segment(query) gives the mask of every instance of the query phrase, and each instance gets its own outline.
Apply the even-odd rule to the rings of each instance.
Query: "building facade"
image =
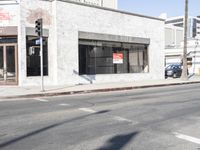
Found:
[[[195,38],[196,36],[200,37],[200,18],[198,17],[189,16],[188,19],[188,37],[191,38]],[[167,18],[165,22],[167,26],[168,25],[173,25],[179,27],[183,27],[184,25],[184,16],[179,16],[181,17],[177,17]]]
[[[140,80],[164,79],[164,52],[164,20],[117,10],[64,0],[55,0],[51,1],[43,0],[22,0],[12,4],[0,5],[0,38],[0,85],[5,85],[15,84],[21,86],[40,85],[40,51],[38,38],[35,32],[35,22],[38,18],[42,18],[44,26],[43,33],[43,63],[44,85],[66,85],[114,82],[132,82]]]
[[[195,74],[200,75],[200,40],[198,39],[197,39],[192,38],[188,39],[187,51],[188,69],[189,74],[191,75]],[[183,48],[183,41],[180,46],[172,47],[165,48],[165,64],[166,66],[172,64],[182,64]]]
[[[183,41],[184,32],[183,27],[179,27],[172,25],[165,25],[165,48],[170,48],[179,47],[181,46],[181,42]]]
[[[182,64],[183,48],[184,31],[183,27],[179,27],[172,25],[165,25],[165,65],[167,66],[171,64]],[[200,40],[197,35],[195,38],[188,37],[187,51],[188,67],[189,74],[200,74]]]

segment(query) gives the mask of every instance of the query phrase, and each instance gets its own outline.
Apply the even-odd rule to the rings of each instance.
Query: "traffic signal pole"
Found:
[[[41,79],[41,91],[44,92],[44,81],[43,68],[43,39],[41,35],[40,38],[40,65]]]
[[[41,91],[44,92],[44,82],[43,67],[43,21],[41,17],[39,20],[38,18],[35,22],[35,31],[37,34],[39,38],[40,42],[40,68],[41,82]]]

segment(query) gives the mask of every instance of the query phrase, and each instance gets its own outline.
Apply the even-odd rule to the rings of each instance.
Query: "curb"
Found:
[[[163,87],[167,86],[180,85],[195,84],[200,83],[200,81],[189,81],[185,82],[169,83],[167,83],[151,85],[132,86],[123,87],[111,88],[105,88],[90,90],[71,91],[63,92],[53,92],[30,94],[22,95],[6,96],[0,96],[0,99],[9,99],[24,98],[28,98],[45,97],[53,96],[70,95],[81,94],[103,92],[120,91],[126,90],[139,89],[143,88],[158,87]]]

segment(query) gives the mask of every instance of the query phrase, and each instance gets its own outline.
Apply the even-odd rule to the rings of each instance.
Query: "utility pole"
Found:
[[[187,71],[188,73],[187,60],[187,41],[188,25],[188,0],[185,0],[185,10],[184,25],[184,41],[183,56],[182,60],[183,64],[183,67],[181,77],[182,80],[188,80],[188,75]]]

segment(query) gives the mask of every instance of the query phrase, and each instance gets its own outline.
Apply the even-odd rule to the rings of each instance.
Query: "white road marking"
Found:
[[[200,144],[200,139],[186,135],[175,132],[173,134],[178,138],[188,141],[192,142],[193,143]]]
[[[118,121],[125,122],[133,123],[135,124],[137,123],[132,121],[132,120],[118,116],[114,116],[114,119]]]
[[[79,108],[79,110],[91,113],[96,113],[96,111],[88,108]]]
[[[71,106],[69,104],[63,103],[58,105],[62,106]]]
[[[33,98],[36,100],[42,102],[50,102],[48,100],[39,98]]]

